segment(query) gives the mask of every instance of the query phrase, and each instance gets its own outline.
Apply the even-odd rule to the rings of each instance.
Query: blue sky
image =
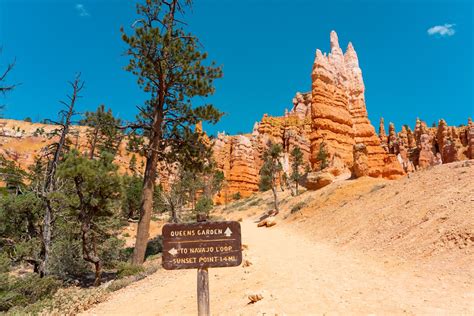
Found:
[[[451,126],[466,123],[468,116],[474,116],[473,55],[473,1],[440,1],[381,1],[241,0],[196,0],[193,9],[186,17],[190,31],[199,37],[210,57],[223,67],[224,77],[216,82],[216,94],[209,100],[227,115],[215,126],[207,127],[208,132],[224,131],[231,133],[250,131],[254,122],[260,119],[264,113],[279,115],[292,106],[291,100],[297,91],[309,91],[311,84],[310,74],[316,48],[329,51],[329,32],[336,29],[343,50],[351,40],[358,54],[365,81],[367,107],[371,121],[376,127],[381,116],[397,125],[397,129],[406,122],[412,126],[418,116],[430,124],[444,117]],[[28,116],[36,120],[54,117],[61,106],[59,102],[70,91],[67,81],[80,71],[86,84],[78,110],[92,110],[102,103],[111,108],[123,119],[133,119],[137,111],[135,106],[140,104],[147,98],[138,88],[134,76],[123,70],[128,60],[123,54],[125,46],[120,37],[120,26],[128,27],[135,19],[135,2],[126,0],[0,0],[0,46],[4,47],[0,59],[0,69],[16,57],[16,67],[10,77],[10,82],[21,82],[20,86],[0,102],[7,105],[4,117],[20,119]]]

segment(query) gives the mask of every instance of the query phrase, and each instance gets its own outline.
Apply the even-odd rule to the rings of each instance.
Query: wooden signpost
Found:
[[[240,223],[235,221],[228,221],[214,222],[200,221],[202,222],[183,224],[167,224],[162,228],[163,244],[163,249],[162,264],[164,268],[169,270],[184,269],[198,269],[197,276],[197,287],[198,315],[210,315],[209,302],[209,291],[208,268],[213,267],[226,267],[239,266],[242,261],[241,238],[241,230]]]

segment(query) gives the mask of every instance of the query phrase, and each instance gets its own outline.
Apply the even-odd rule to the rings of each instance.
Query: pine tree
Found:
[[[117,172],[117,166],[113,164],[114,156],[109,153],[103,153],[99,159],[93,160],[78,153],[74,150],[66,155],[65,159],[58,168],[58,177],[66,181],[72,181],[74,187],[73,194],[70,198],[70,207],[76,220],[80,223],[81,230],[82,250],[83,259],[93,264],[95,268],[95,286],[99,285],[101,280],[102,262],[98,249],[100,242],[108,237],[106,229],[114,215],[115,203],[120,197],[120,178]]]
[[[79,122],[80,125],[84,125],[90,128],[87,132],[87,139],[89,146],[89,158],[93,159],[97,152],[107,152],[115,155],[122,139],[122,134],[120,129],[118,128],[121,123],[120,119],[115,118],[111,109],[106,110],[104,105],[100,105],[95,112],[85,112],[85,118]]]
[[[129,163],[129,167],[128,168],[132,175],[134,176],[138,174],[137,163],[137,159],[135,154],[132,154],[132,156]]]
[[[157,174],[157,164],[159,160],[172,160],[178,148],[191,147],[193,138],[192,126],[201,121],[216,123],[222,114],[211,105],[194,107],[192,103],[198,96],[206,97],[214,92],[213,80],[222,76],[222,70],[213,63],[209,66],[204,65],[207,55],[199,51],[199,43],[196,37],[184,31],[176,17],[184,14],[184,7],[192,5],[190,0],[178,1],[148,0],[143,4],[137,4],[137,12],[140,17],[133,25],[134,34],[128,35],[122,30],[122,38],[128,45],[127,54],[130,58],[130,62],[126,69],[138,77],[138,84],[149,96],[148,101],[141,108],[136,123],[130,126],[148,139],[143,149],[146,159],[140,216],[133,258],[133,264],[143,264],[149,233],[149,227],[153,205],[153,196]]]
[[[276,213],[280,212],[279,211],[277,191],[277,180],[279,172],[283,169],[280,160],[282,153],[282,149],[281,145],[269,142],[268,147],[263,156],[264,163],[260,171],[260,175],[267,181],[271,188],[274,198],[274,205]]]
[[[303,154],[298,146],[295,146],[292,151],[291,153],[292,163],[292,171],[291,178],[295,183],[295,190],[297,196],[298,194],[298,187],[301,176],[300,169],[303,164]]]
[[[141,193],[143,189],[143,178],[136,174],[135,175],[127,176],[123,177],[123,188],[124,188],[122,196],[122,211],[125,218],[130,219],[137,219],[140,207],[141,197]]]
[[[320,145],[318,153],[316,158],[320,163],[320,170],[321,170],[325,169],[328,165],[328,154],[326,149],[326,145],[323,141]]]
[[[25,182],[26,172],[21,169],[20,166],[10,159],[5,158],[3,155],[0,155],[0,178],[6,185],[7,190],[15,194],[16,195],[20,194],[25,186]]]
[[[7,253],[12,260],[18,262],[24,261],[30,263],[33,267],[34,272],[39,273],[41,261],[40,253],[42,236],[41,232],[42,228],[43,206],[42,200],[37,197],[33,192],[24,192],[23,194],[17,195],[12,194],[4,196],[0,200],[0,248],[2,252]]]

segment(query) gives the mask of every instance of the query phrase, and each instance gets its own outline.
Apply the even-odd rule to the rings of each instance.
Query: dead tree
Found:
[[[52,234],[52,226],[54,214],[54,210],[50,198],[50,194],[56,190],[56,173],[58,164],[63,154],[72,121],[72,117],[77,114],[74,109],[77,99],[80,98],[79,93],[83,88],[84,82],[80,80],[80,74],[78,74],[73,82],[69,82],[73,90],[72,95],[68,95],[69,102],[60,101],[65,107],[65,109],[59,112],[60,122],[51,122],[59,126],[57,133],[59,135],[59,139],[57,143],[53,144],[52,149],[52,159],[49,161],[43,188],[42,189],[41,196],[45,204],[45,212],[43,220],[42,233],[42,247],[40,255],[42,261],[40,265],[40,275],[44,276],[48,274],[48,265],[50,257]]]
[[[0,75],[0,94],[6,95],[5,94],[8,92],[12,91],[17,85],[15,84],[7,84],[6,82],[6,78],[7,76],[14,67],[15,65],[15,61],[11,62],[13,63],[8,64],[6,70],[2,73]]]
[[[15,65],[15,61],[11,62],[13,63],[8,64],[6,69],[1,73],[0,74],[0,93],[4,96],[9,92],[10,92],[18,85],[16,84],[8,84],[6,83],[6,79],[9,73],[11,72]],[[0,111],[2,111],[4,107],[5,106],[0,104]],[[1,53],[1,48],[0,51]]]

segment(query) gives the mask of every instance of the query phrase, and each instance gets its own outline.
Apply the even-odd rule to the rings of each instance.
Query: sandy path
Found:
[[[300,236],[288,226],[276,226],[272,228],[257,228],[255,223],[246,220],[242,224],[243,243],[250,248],[243,253],[253,263],[250,267],[218,268],[210,270],[211,313],[216,314],[300,314],[446,314],[474,314],[474,292],[469,279],[463,284],[454,283],[447,278],[412,270],[396,268],[389,262],[380,263],[358,254],[340,250],[331,246],[310,241]],[[173,315],[196,314],[196,270],[174,271],[160,270],[153,275],[113,294],[109,300],[88,311],[86,315]],[[263,291],[264,299],[254,304],[248,305],[247,293]]]

